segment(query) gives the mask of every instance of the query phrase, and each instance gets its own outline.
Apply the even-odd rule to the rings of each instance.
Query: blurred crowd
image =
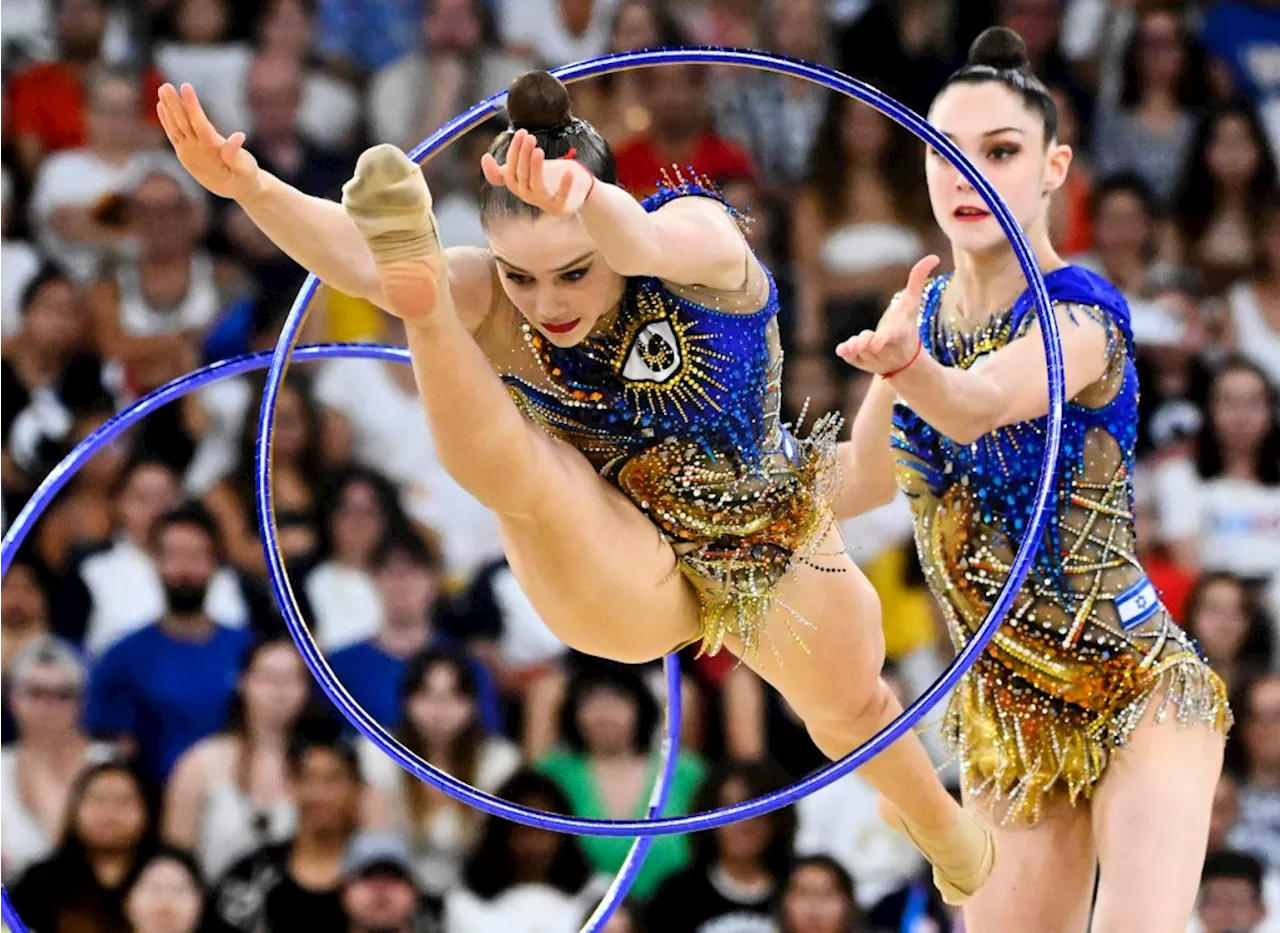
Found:
[[[1141,557],[1174,617],[1194,634],[1233,692],[1238,721],[1216,797],[1196,933],[1272,933],[1280,929],[1280,572],[1280,4],[1272,0],[680,0],[3,0],[2,488],[6,528],[57,461],[126,404],[201,364],[273,346],[302,275],[233,204],[205,196],[168,152],[153,108],[161,81],[191,82],[220,132],[244,131],[261,166],[308,193],[334,198],[363,147],[384,140],[407,148],[520,73],[619,50],[688,44],[750,46],[829,65],[874,84],[921,112],[979,30],[998,22],[1019,31],[1056,99],[1075,163],[1052,215],[1059,250],[1117,283],[1131,303],[1143,393],[1137,511]],[[252,470],[261,372],[202,387],[104,446],[53,501],[5,576],[0,610],[4,699],[0,786],[4,885],[36,933],[572,933],[625,857],[629,839],[572,838],[485,818],[414,780],[348,726],[314,687],[271,596],[255,513]],[[297,599],[333,670],[362,706],[411,750],[447,772],[516,803],[591,818],[636,818],[645,812],[661,739],[662,670],[620,667],[569,653],[538,618],[504,562],[493,518],[441,470],[406,366],[346,359],[296,365],[280,393],[273,456],[278,533]],[[867,382],[832,355],[836,341],[873,323],[921,254],[945,251],[924,198],[920,145],[875,111],[786,76],[740,69],[663,66],[574,84],[575,109],[614,145],[623,186],[643,196],[674,166],[709,177],[746,216],[748,237],[782,288],[787,408],[855,412]],[[960,930],[911,845],[878,822],[873,791],[854,775],[782,812],[698,836],[659,838],[610,933],[946,933]],[[732,804],[785,785],[824,763],[792,712],[732,657],[686,657],[683,672],[684,721],[669,814]],[[903,500],[846,524],[846,542],[883,597],[889,676],[907,699],[920,694],[952,654],[915,556]],[[502,123],[485,124],[426,166],[445,243],[484,245],[477,209],[480,155]],[[303,339],[401,341],[396,322],[365,303],[322,288],[308,316]],[[944,749],[928,735],[939,768],[954,776]]]

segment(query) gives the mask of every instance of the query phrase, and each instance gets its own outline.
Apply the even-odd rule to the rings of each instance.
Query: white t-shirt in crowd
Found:
[[[0,245],[0,335],[7,338],[19,332],[22,326],[22,310],[21,303],[23,291],[39,271],[41,264],[39,253],[28,242],[5,239]]]
[[[559,0],[519,0],[519,2],[504,3],[501,8],[500,28],[503,44],[513,48],[530,47],[541,65],[558,66],[602,55],[608,49],[610,29],[619,0],[597,0],[593,5],[590,23],[582,35],[574,35],[567,30],[561,16]]]
[[[314,634],[319,645],[327,654],[377,635],[384,613],[382,597],[370,575],[361,570],[344,566],[330,559],[319,564],[306,576],[304,590],[311,607]]]
[[[1189,460],[1177,459],[1160,464],[1153,473],[1162,536],[1166,541],[1195,540],[1198,546],[1202,570],[1225,571],[1246,578],[1269,579],[1280,571],[1280,486],[1268,487],[1259,483],[1224,477],[1202,480]]]
[[[1240,282],[1233,286],[1227,294],[1227,305],[1234,329],[1236,349],[1240,354],[1263,370],[1273,386],[1280,386],[1280,332],[1273,329],[1266,320],[1252,285],[1247,282]]]

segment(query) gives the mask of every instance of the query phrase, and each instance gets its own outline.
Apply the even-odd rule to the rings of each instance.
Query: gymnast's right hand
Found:
[[[160,88],[157,112],[167,136],[184,168],[204,187],[219,197],[242,201],[257,193],[262,185],[257,160],[243,148],[245,134],[239,131],[226,138],[218,132],[205,114],[193,87],[184,83],[180,92],[167,82]]]

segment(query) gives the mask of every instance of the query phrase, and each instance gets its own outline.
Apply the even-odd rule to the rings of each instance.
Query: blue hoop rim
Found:
[[[684,48],[638,51],[609,55],[556,69],[551,72],[566,83],[625,70],[669,64],[737,65],[805,79],[868,104],[944,155],[986,200],[1013,247],[1041,316],[1050,387],[1049,431],[1031,520],[1015,557],[1013,569],[985,620],[942,675],[893,722],[849,755],[784,789],[756,799],[702,813],[651,820],[590,820],[537,811],[501,800],[437,770],[388,737],[334,677],[302,619],[279,548],[271,489],[271,448],[276,397],[319,279],[310,275],[291,308],[272,358],[261,404],[256,449],[258,514],[271,582],[289,630],[322,689],[346,718],[404,769],[444,793],[483,812],[529,826],[577,835],[648,836],[703,831],[772,812],[820,789],[851,772],[898,739],[949,692],[986,647],[1006,615],[1031,566],[1050,517],[1049,505],[1054,493],[1065,401],[1065,381],[1060,335],[1043,276],[1028,242],[1006,204],[962,152],[916,113],[871,86],[822,66],[757,51],[713,48]],[[506,93],[501,91],[448,122],[409,154],[419,164],[498,111]]]

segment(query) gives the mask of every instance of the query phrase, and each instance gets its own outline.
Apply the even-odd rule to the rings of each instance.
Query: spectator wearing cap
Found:
[[[1263,864],[1257,859],[1241,852],[1226,850],[1208,853],[1203,868],[1196,915],[1201,933],[1264,933],[1262,925],[1267,916],[1262,897]]]
[[[102,62],[108,21],[106,0],[59,0],[55,4],[59,60],[34,65],[15,76],[9,91],[12,126],[23,166],[30,173],[45,155],[84,146],[93,133],[93,114],[85,102],[91,88],[91,71]],[[160,82],[159,74],[148,67],[142,74],[142,95],[133,99],[130,115],[145,118],[159,127],[154,108]]]
[[[344,859],[341,901],[348,924],[348,933],[424,933],[428,929],[407,848],[398,836],[387,833],[362,832],[356,835],[348,846]]]
[[[114,411],[114,402],[101,359],[83,351],[84,317],[79,295],[68,278],[52,265],[44,266],[22,293],[22,329],[6,342],[6,353],[0,365],[0,417],[6,459],[4,479],[6,491],[30,491],[70,448],[69,440],[80,421],[93,414]]]
[[[2,211],[0,215],[0,231],[3,235],[0,245],[0,334],[7,340],[17,333],[21,325],[21,297],[27,285],[37,274],[41,265],[41,259],[35,247],[24,239],[10,238],[14,228],[14,200],[13,181],[9,169],[5,166],[2,177]]]
[[[156,622],[120,640],[106,652],[93,668],[87,711],[89,732],[136,750],[140,765],[151,778],[163,783],[179,756],[189,747],[224,726],[243,656],[249,646],[249,633],[217,624],[205,611],[206,595],[222,554],[215,526],[204,509],[191,504],[171,511],[156,524],[156,565],[165,597],[165,612]]]
[[[275,931],[297,930],[309,933],[348,933],[343,903],[343,886],[345,861],[350,845],[362,823],[361,812],[367,793],[353,746],[342,740],[314,732],[303,733],[290,745],[288,765],[296,796],[297,818],[296,833],[286,842],[266,845],[233,864],[220,881],[211,901],[213,914],[226,929],[240,933],[255,933],[263,929]]]
[[[373,557],[373,578],[381,604],[382,616],[375,636],[334,652],[329,660],[335,674],[362,707],[383,726],[396,729],[401,723],[401,693],[404,676],[412,658],[431,648],[455,648],[455,640],[436,625],[445,602],[441,599],[442,572],[439,557],[415,534],[405,530],[385,538]],[[477,685],[478,711],[481,724],[486,731],[501,732],[501,718],[498,692],[491,675],[478,660],[468,661]]]
[[[74,781],[86,766],[109,760],[112,750],[108,744],[91,742],[79,728],[86,674],[85,666],[71,646],[45,633],[23,648],[5,674],[5,685],[16,723],[17,741],[0,752],[0,823],[4,828],[2,840],[3,874],[6,881],[18,877],[28,865],[48,857],[63,833],[67,804]],[[4,604],[7,615],[11,598],[18,598],[8,582],[20,565],[12,567],[5,581]]]

